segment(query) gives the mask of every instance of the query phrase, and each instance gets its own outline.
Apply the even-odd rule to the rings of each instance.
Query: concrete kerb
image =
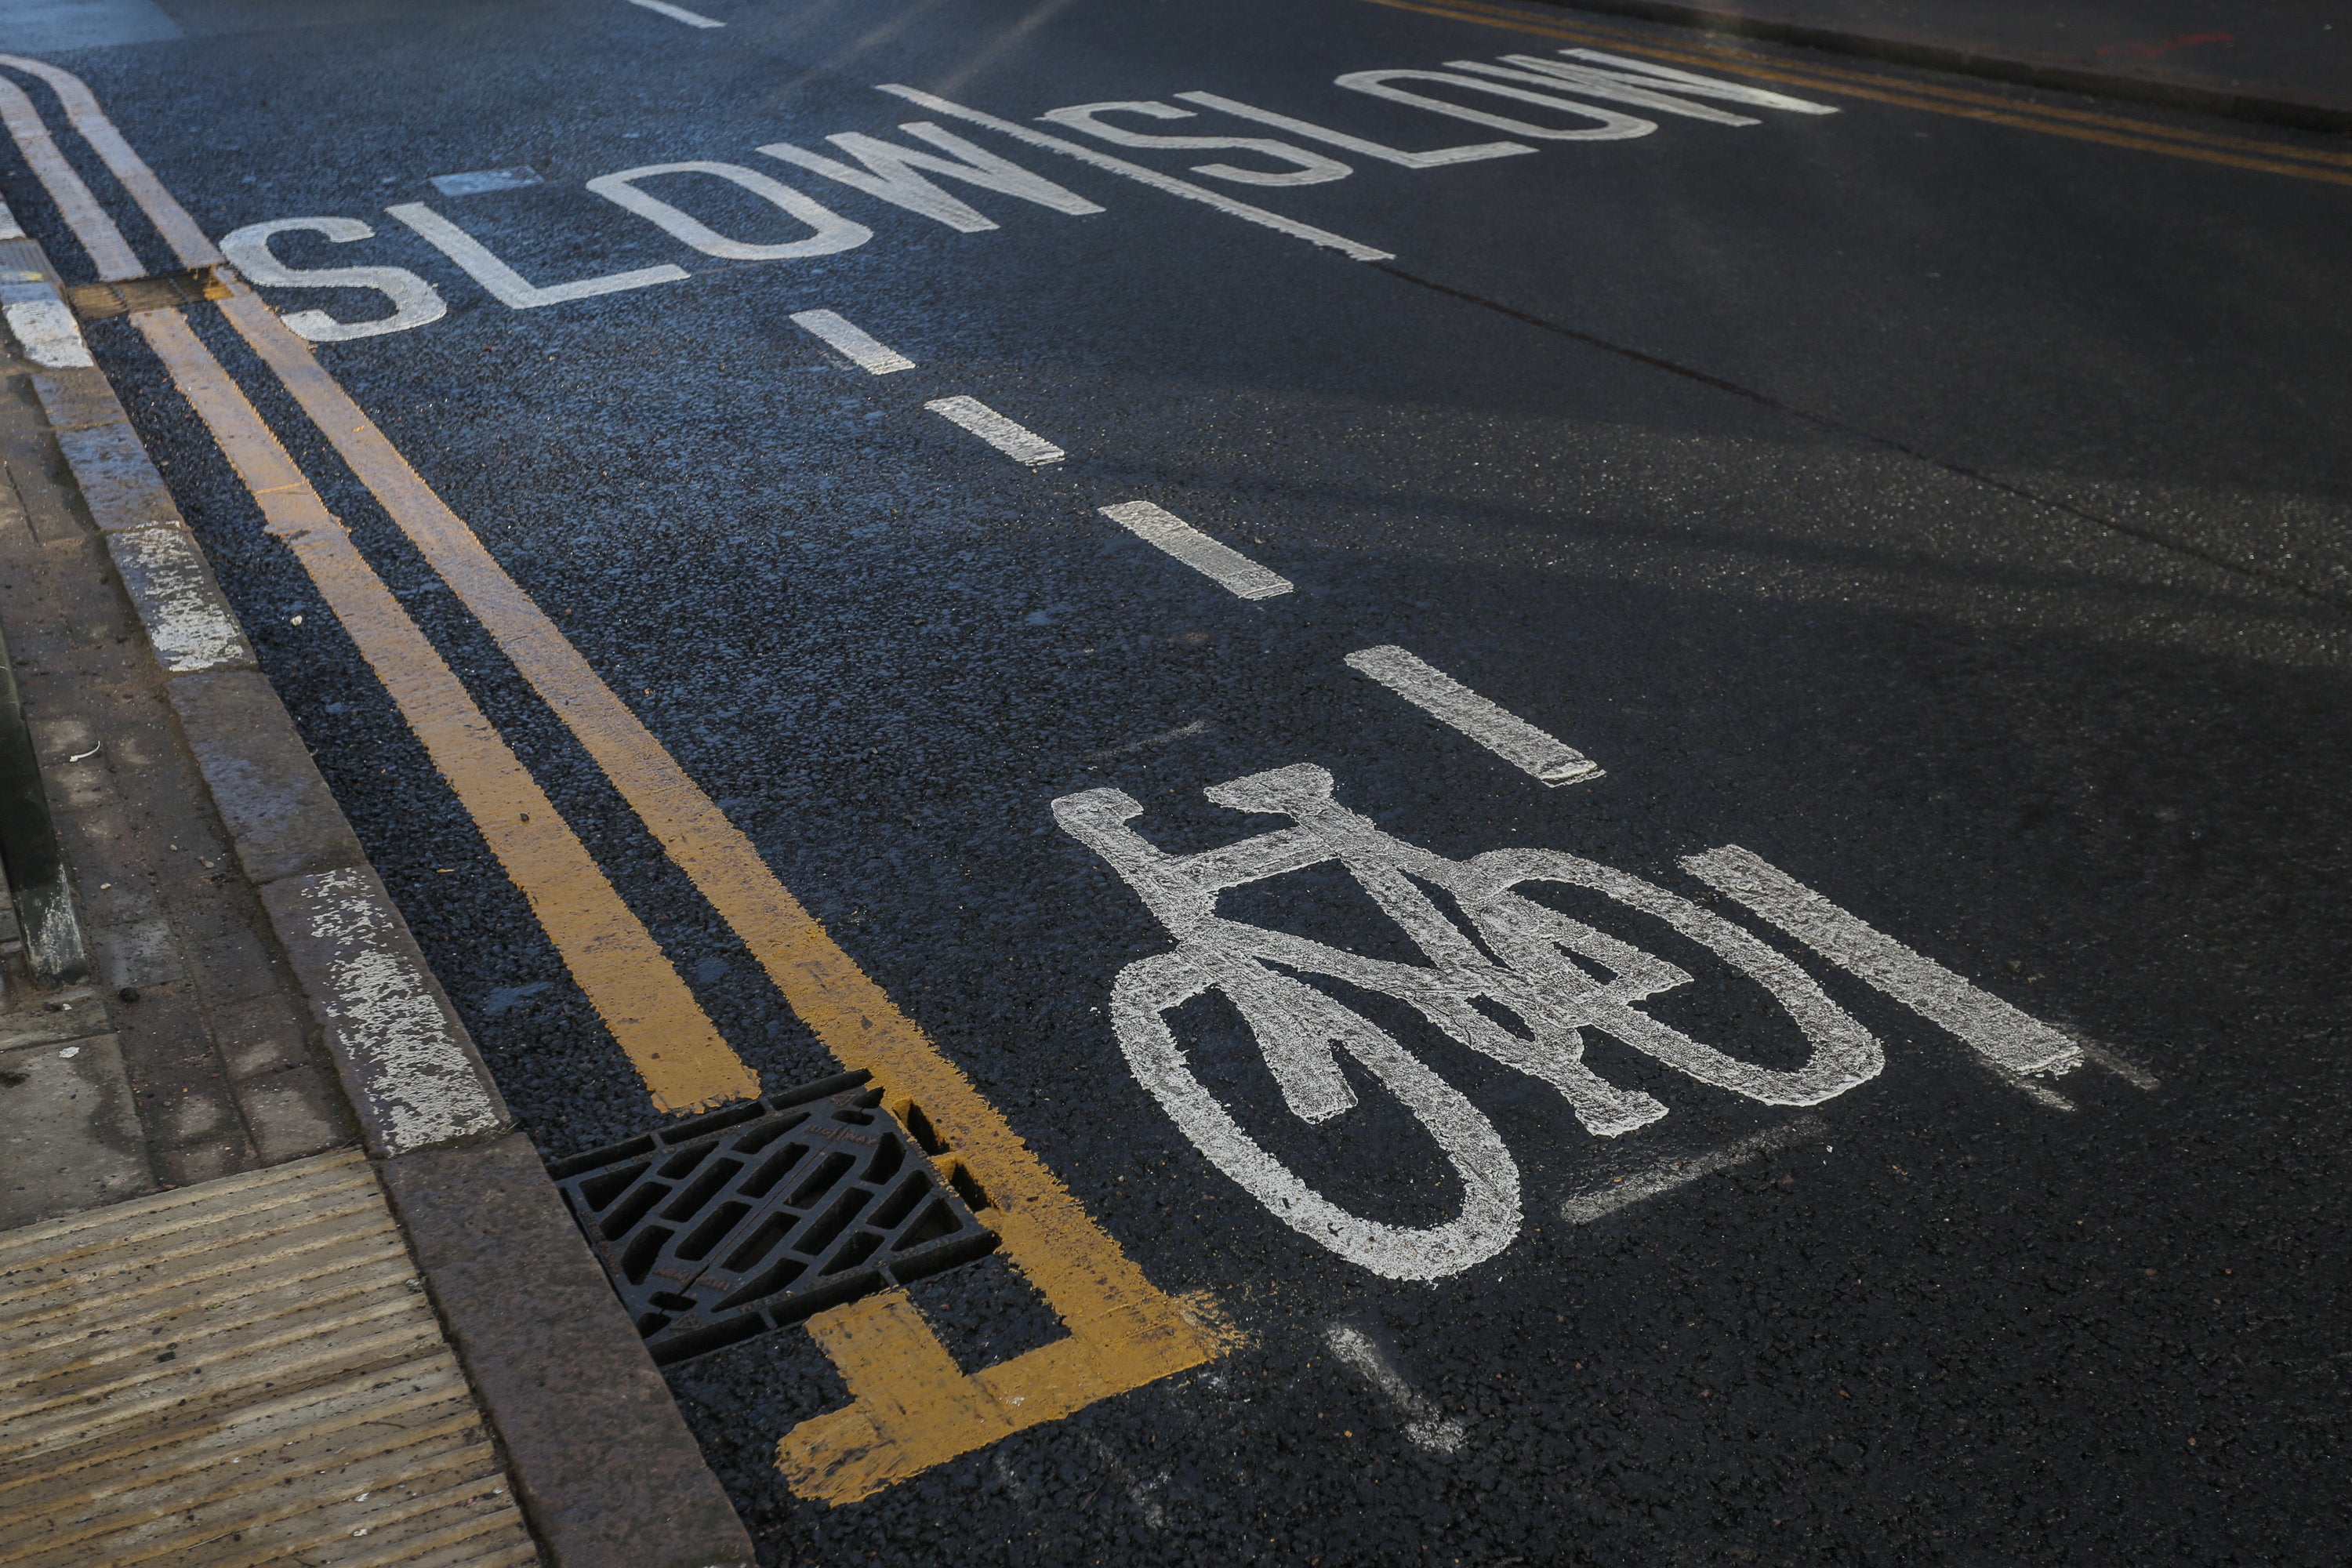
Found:
[[[251,644],[102,371],[59,367],[33,373],[45,415],[144,630],[184,736],[317,1022],[428,1289],[507,1458],[526,1515],[556,1568],[727,1568],[753,1562],[751,1542],[526,1138],[520,1136],[486,1067],[257,662]]]
[[[1720,7],[1678,4],[1672,0],[1540,0],[1553,7],[1689,27],[1716,34],[1791,45],[2020,85],[2100,97],[2263,124],[2334,134],[2352,133],[2352,103],[2236,91],[2166,74],[2119,68],[2095,69],[2058,58],[1981,48],[1949,39],[1863,33]]]

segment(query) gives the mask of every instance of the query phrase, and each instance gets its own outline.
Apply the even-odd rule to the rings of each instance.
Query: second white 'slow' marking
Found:
[[[1345,662],[1548,785],[1556,786],[1602,777],[1603,770],[1588,757],[1513,714],[1401,647],[1386,644],[1349,654]]]
[[[1202,533],[1180,518],[1148,501],[1132,501],[1098,509],[1102,513],[1161,551],[1220,584],[1238,596],[1255,601],[1293,592],[1292,583],[1221,542]]]
[[[872,374],[882,375],[915,367],[915,362],[879,342],[836,313],[824,309],[796,312],[790,319]]]
[[[1062,461],[1066,455],[1064,450],[973,398],[960,395],[929,401],[924,406],[984,440],[1010,458],[1035,468]]]

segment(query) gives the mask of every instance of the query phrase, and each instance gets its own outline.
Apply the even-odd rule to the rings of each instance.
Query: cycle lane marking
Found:
[[[922,406],[977,437],[1004,455],[1032,468],[1061,463],[1067,455],[1062,448],[971,396],[959,395],[928,401]]]
[[[967,1375],[901,1289],[816,1314],[806,1326],[851,1388],[851,1405],[800,1422],[779,1439],[776,1462],[795,1493],[831,1503],[849,1502],[1015,1431],[1059,1420],[1090,1405],[1217,1359],[1235,1342],[1204,1292],[1180,1300],[1159,1289],[970,1081],[785,889],[754,847],[616,695],[295,335],[257,296],[242,290],[221,303],[224,314],[534,689],[576,737],[652,834],[750,951],[812,1034],[847,1068],[870,1070],[894,1116],[929,1122],[945,1146],[934,1160],[950,1178],[961,1169],[990,1199],[982,1214],[1007,1257],[1056,1314],[1066,1336]],[[83,82],[57,68],[40,66],[76,119],[104,128],[89,141],[188,266],[219,260],[209,240],[107,121]]]
[[[1138,500],[1100,507],[1097,510],[1155,548],[1213,580],[1243,600],[1260,600],[1293,593],[1294,584],[1151,502]]]
[[[758,1092],[758,1079],[721,1037],[646,927],[625,906],[572,828],[372,568],[253,406],[176,310],[136,313],[132,321],[166,366],[263,514],[268,531],[286,542],[372,668],[510,879],[523,892],[553,946],[662,1110],[696,1110]],[[36,174],[104,278],[133,277],[143,269],[117,226],[62,159],[33,161]],[[472,1078],[403,1070],[389,1097],[421,1104]],[[16,83],[0,77],[0,113],[23,151],[27,118],[38,124],[37,111]],[[465,1118],[470,1105],[443,1109]]]
[[[810,310],[792,314],[789,319],[873,375],[885,375],[917,367],[915,361],[882,343],[837,313],[828,310]]]
[[[1385,644],[1347,655],[1344,662],[1547,785],[1553,787],[1604,777],[1604,772],[1594,761],[1399,647]]]

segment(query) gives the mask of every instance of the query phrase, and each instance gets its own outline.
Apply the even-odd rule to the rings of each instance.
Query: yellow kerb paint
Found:
[[[269,532],[287,542],[458,798],[663,1111],[698,1109],[758,1094],[758,1079],[724,1041],[642,922],[629,910],[572,829],[373,568],[241,391],[177,311],[152,311],[133,318],[260,507]]]
[[[1000,1436],[1212,1360],[1226,1348],[1204,1306],[1189,1310],[1150,1283],[952,1063],[852,960],[777,879],[758,852],[317,360],[258,299],[241,289],[221,308],[415,546],[583,746],[667,853],[741,940],[803,1022],[844,1066],[870,1070],[893,1113],[912,1121],[916,1107],[950,1148],[941,1163],[968,1172],[992,1205],[981,1215],[1002,1237],[1001,1250],[1050,1303],[1070,1337],[967,1377],[902,1295],[838,1309],[812,1320],[812,1331],[841,1366],[857,1399],[849,1408],[802,1423],[780,1444],[779,1463],[796,1492],[834,1502],[851,1500]]]

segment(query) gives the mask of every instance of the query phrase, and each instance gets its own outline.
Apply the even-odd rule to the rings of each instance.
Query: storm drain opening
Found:
[[[205,266],[175,272],[68,288],[64,292],[75,314],[88,321],[155,310],[178,308],[230,298],[230,287],[215,267]]]
[[[975,1259],[993,1249],[999,1238],[973,1215],[988,1199],[960,1164],[946,1177],[928,1156],[944,1149],[917,1108],[908,1112],[921,1134],[911,1133],[881,1107],[881,1093],[860,1070],[688,1120],[668,1129],[557,1162],[549,1169],[657,1363],[669,1364],[802,1321],[820,1310]]]

